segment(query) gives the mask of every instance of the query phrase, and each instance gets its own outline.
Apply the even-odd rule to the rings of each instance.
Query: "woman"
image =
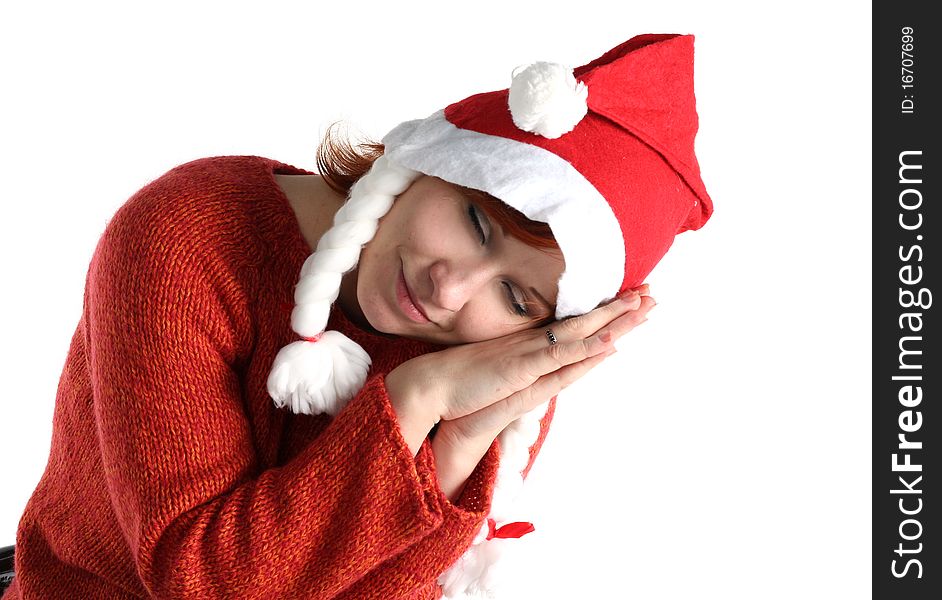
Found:
[[[383,138],[384,148],[357,155],[328,138],[319,154],[322,176],[260,157],[220,157],[195,161],[173,169],[135,194],[110,221],[89,266],[84,308],[59,386],[50,462],[17,528],[16,578],[5,597],[191,597],[434,598],[488,590],[495,584],[497,555],[532,526],[510,521],[510,504],[546,436],[557,393],[614,352],[613,343],[645,318],[654,303],[641,283],[668,248],[676,232],[699,228],[713,212],[692,150],[695,131],[691,36],[649,35],[634,38],[575,71],[540,62],[517,73],[510,89],[472,96],[422,120],[403,123]]]

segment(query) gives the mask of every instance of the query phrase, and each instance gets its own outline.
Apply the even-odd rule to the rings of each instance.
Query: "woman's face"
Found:
[[[455,344],[491,339],[533,326],[536,321],[552,317],[555,311],[558,280],[565,266],[561,253],[554,249],[537,249],[509,236],[478,207],[466,198],[456,186],[434,177],[422,176],[400,195],[361,254],[357,272],[356,295],[360,310],[374,328],[385,333],[443,344]]]

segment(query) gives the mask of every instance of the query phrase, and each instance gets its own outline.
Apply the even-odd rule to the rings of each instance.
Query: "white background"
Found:
[[[400,121],[424,116],[472,93],[507,87],[513,67],[540,59],[580,65],[639,32],[696,34],[696,89],[701,125],[696,149],[716,213],[701,231],[684,233],[648,279],[658,303],[648,322],[620,343],[621,351],[562,398],[550,437],[530,477],[519,515],[539,529],[519,542],[515,578],[500,598],[861,598],[870,594],[871,271],[871,19],[869,2],[581,2],[554,9],[549,2],[494,2],[287,3],[185,3],[17,2],[0,8],[0,177],[3,273],[0,361],[0,546],[13,544],[19,515],[46,466],[57,381],[80,313],[85,273],[95,245],[111,215],[133,192],[169,168],[193,158],[224,154],[259,154],[313,170],[314,149],[326,124],[344,118],[377,139]]]

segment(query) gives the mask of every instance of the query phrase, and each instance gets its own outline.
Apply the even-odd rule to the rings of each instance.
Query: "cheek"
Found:
[[[368,287],[378,269],[377,264],[378,258],[381,254],[381,248],[383,241],[380,236],[376,236],[368,243],[363,248],[358,259],[357,267],[358,273],[358,288]]]
[[[358,259],[357,270],[356,299],[360,309],[369,322],[376,328],[383,332],[387,324],[389,310],[386,304],[393,288],[399,267],[398,256],[395,251],[395,246],[390,246],[390,241],[378,233],[362,250]]]
[[[467,342],[482,341],[504,336],[529,327],[527,323],[516,321],[502,309],[503,307],[491,300],[481,298],[474,307],[468,306],[462,313],[460,322],[456,324],[454,332],[461,342]]]

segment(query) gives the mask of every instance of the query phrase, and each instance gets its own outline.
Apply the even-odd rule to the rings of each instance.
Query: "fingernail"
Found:
[[[607,357],[617,353],[617,349],[613,347],[614,348],[612,348],[604,354],[604,357]]]

